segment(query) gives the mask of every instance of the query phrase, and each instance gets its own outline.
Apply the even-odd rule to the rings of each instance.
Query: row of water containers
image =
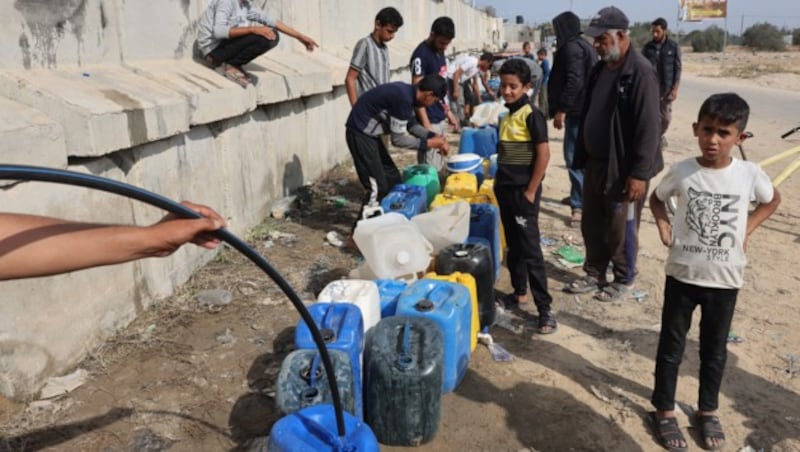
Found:
[[[463,155],[448,164],[451,173],[441,191],[437,171],[429,165],[414,165],[403,170],[404,183],[397,186],[381,201],[382,215],[358,221],[353,238],[365,258],[365,267],[354,272],[363,279],[333,281],[321,292],[316,303],[307,307],[329,350],[345,414],[346,437],[338,437],[329,384],[308,326],[301,320],[295,332],[295,350],[285,358],[278,379],[276,397],[279,410],[287,415],[273,425],[269,442],[269,450],[378,450],[378,442],[389,445],[416,446],[432,440],[439,426],[442,394],[453,391],[463,378],[480,329],[490,326],[495,319],[494,284],[499,275],[503,244],[500,219],[492,183],[492,161]],[[416,275],[433,267],[435,271],[418,280]],[[472,157],[480,163],[481,171],[476,170]]]
[[[388,445],[416,446],[434,439],[439,424],[442,394],[453,391],[463,379],[481,327],[488,327],[495,319],[490,263],[486,251],[477,255],[471,251],[484,245],[462,244],[446,247],[437,263],[437,271],[410,283],[398,280],[340,280],[329,283],[308,309],[328,348],[348,424],[348,443],[369,444],[370,438]],[[279,410],[287,415],[275,424],[270,435],[270,450],[304,450],[298,443],[310,450],[330,450],[342,438],[337,438],[328,380],[307,324],[301,320],[297,326],[294,340],[296,349],[285,358],[278,377],[276,399]],[[317,417],[313,423],[307,419],[312,414]]]

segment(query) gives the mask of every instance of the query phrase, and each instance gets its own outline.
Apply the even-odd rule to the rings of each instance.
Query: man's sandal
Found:
[[[601,288],[601,283],[596,279],[592,277],[587,275],[574,280],[566,285],[564,288],[564,291],[575,294],[581,294],[590,292],[595,291]]]
[[[537,329],[536,332],[543,335],[552,334],[556,332],[558,328],[558,324],[555,318],[552,313],[548,313],[540,314],[537,325]]]
[[[698,428],[704,445],[707,450],[720,450],[725,444],[725,436],[718,417],[714,415],[706,415],[696,414],[694,418],[696,428]]]
[[[688,445],[675,417],[658,418],[655,412],[648,413],[648,422],[653,430],[653,432],[661,445],[670,452],[683,452],[688,451]]]
[[[244,88],[245,88],[251,83],[249,78],[240,70],[235,66],[225,63],[223,63],[216,69],[220,74]]]
[[[593,296],[595,300],[603,302],[614,302],[623,300],[627,298],[633,290],[633,285],[629,286],[621,283],[614,282],[604,287]]]

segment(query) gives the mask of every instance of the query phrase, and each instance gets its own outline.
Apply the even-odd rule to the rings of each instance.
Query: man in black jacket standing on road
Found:
[[[667,31],[667,21],[662,18],[658,18],[651,23],[652,40],[645,44],[642,53],[651,63],[657,72],[659,83],[662,145],[667,145],[663,136],[666,132],[671,121],[672,103],[677,97],[681,74],[681,56],[679,43],[669,38]]]
[[[638,252],[638,227],[650,180],[663,168],[663,161],[659,147],[659,107],[658,82],[652,65],[632,47],[628,33],[629,21],[623,12],[613,6],[602,9],[591,21],[584,33],[594,39],[593,45],[602,60],[592,70],[588,81],[586,99],[582,112],[573,166],[584,169],[584,209],[581,230],[586,250],[586,256],[583,269],[587,275],[568,284],[565,290],[573,293],[598,292],[593,296],[600,301],[617,301],[625,299],[632,290],[636,274],[636,259]],[[606,272],[609,262],[613,265],[614,280],[606,282]]]
[[[570,225],[575,228],[580,225],[583,206],[583,170],[571,168],[578,134],[581,109],[584,103],[587,81],[591,69],[597,61],[597,54],[590,44],[581,37],[580,20],[574,13],[567,11],[555,17],[552,22],[557,38],[557,46],[554,56],[552,69],[547,87],[548,93],[549,116],[553,118],[553,124],[556,129],[564,129],[563,150],[565,162],[568,169],[570,182],[570,196],[561,202],[571,205],[572,210]]]

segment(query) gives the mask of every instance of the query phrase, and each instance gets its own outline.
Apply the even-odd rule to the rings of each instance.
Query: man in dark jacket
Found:
[[[629,21],[623,12],[612,6],[601,10],[591,21],[584,33],[594,39],[593,45],[602,59],[590,73],[573,165],[585,171],[583,220],[581,229],[586,249],[584,268],[586,276],[570,283],[565,289],[570,292],[581,293],[596,291],[595,298],[601,301],[615,301],[625,299],[632,289],[636,273],[636,256],[638,252],[638,226],[650,179],[664,167],[659,147],[659,100],[656,75],[652,66],[644,57],[631,47],[628,31]],[[614,281],[606,284],[606,270],[609,262],[613,264]]]
[[[556,129],[564,128],[563,151],[570,181],[570,196],[562,201],[572,207],[571,226],[576,227],[580,224],[583,205],[583,170],[571,168],[578,134],[581,109],[584,103],[586,83],[590,70],[597,60],[597,55],[591,45],[581,37],[580,20],[574,13],[567,11],[555,17],[552,21],[558,43],[553,60],[553,65],[547,86],[548,96],[549,116],[553,117],[553,124]]]
[[[642,53],[651,63],[656,68],[659,82],[662,142],[671,120],[672,102],[677,98],[681,72],[681,56],[679,44],[668,37],[666,20],[658,17],[651,25],[652,40],[645,44]]]

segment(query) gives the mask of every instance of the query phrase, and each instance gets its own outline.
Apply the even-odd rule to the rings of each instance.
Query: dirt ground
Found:
[[[291,350],[292,333],[299,316],[276,286],[238,253],[226,249],[169,299],[160,302],[77,366],[89,371],[91,379],[75,391],[56,400],[16,403],[0,398],[0,450],[160,451],[247,450],[259,446],[277,418],[273,387],[283,357]],[[531,308],[512,314],[512,321],[523,327],[521,333],[494,326],[492,336],[517,358],[509,363],[494,362],[484,346],[475,349],[463,384],[443,398],[442,416],[437,437],[419,451],[475,451],[660,450],[643,419],[648,411],[663,286],[666,250],[661,246],[649,210],[643,217],[637,287],[646,297],[605,304],[559,291],[579,271],[562,268],[550,252],[564,244],[582,245],[579,231],[566,226],[570,209],[557,203],[569,190],[562,158],[560,134],[551,129],[552,161],[545,184],[540,222],[543,234],[556,242],[545,248],[559,332],[547,337],[533,335]],[[781,187],[785,199],[777,214],[768,220],[750,243],[745,287],[741,290],[733,329],[740,342],[731,343],[719,413],[728,437],[727,449],[800,451],[800,311],[795,307],[800,291],[800,279],[794,271],[800,239],[800,173]],[[325,234],[333,230],[345,235],[355,214],[360,191],[350,164],[334,168],[327,178],[299,192],[299,205],[286,220],[267,219],[247,237],[288,280],[304,300],[311,301],[326,283],[344,276],[360,262],[356,254],[325,244]],[[784,72],[755,76],[721,70],[719,56],[685,54],[686,73],[725,77],[725,84],[752,84],[795,91],[800,88],[800,53],[754,55],[739,52],[735,57],[766,71],[774,59],[780,59]],[[670,163],[684,158],[697,148],[692,137],[685,133],[697,112],[677,101],[665,157]],[[690,413],[697,395],[698,339],[696,325],[690,333],[677,393],[682,409]],[[204,289],[229,289],[234,301],[218,309],[202,308],[193,297]],[[510,289],[506,270],[496,288],[506,292]],[[690,429],[689,450],[700,450],[696,434]],[[410,163],[412,153],[398,153],[399,162]],[[799,136],[782,144],[783,149],[800,143]],[[688,417],[680,415],[679,422],[687,432]],[[764,158],[756,148],[754,158]]]

